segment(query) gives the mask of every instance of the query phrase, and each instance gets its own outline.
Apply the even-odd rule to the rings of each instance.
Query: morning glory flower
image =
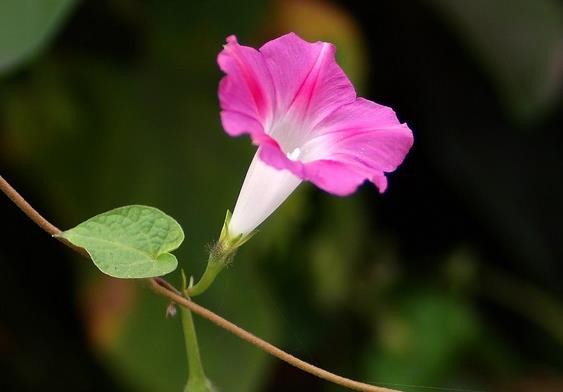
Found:
[[[335,47],[327,42],[305,42],[293,32],[266,43],[258,50],[251,47],[239,45],[235,36],[228,36],[226,44],[218,56],[218,64],[225,75],[219,85],[222,125],[230,136],[248,134],[258,148],[248,171],[227,229],[230,237],[245,237],[256,229],[296,188],[303,181],[309,181],[331,194],[342,196],[352,194],[364,181],[370,181],[383,193],[387,187],[386,173],[393,172],[403,160],[413,143],[413,134],[406,124],[401,124],[392,109],[356,96],[355,89],[335,60]]]

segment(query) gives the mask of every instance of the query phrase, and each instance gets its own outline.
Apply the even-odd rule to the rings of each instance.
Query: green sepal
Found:
[[[207,264],[206,269],[197,284],[193,286],[190,284],[186,292],[188,296],[193,297],[201,294],[205,292],[219,274],[227,265],[231,263],[234,258],[239,247],[246,243],[257,232],[256,230],[247,235],[238,235],[233,237],[229,232],[229,226],[231,218],[231,213],[228,209],[220,235],[219,240],[211,247]]]
[[[229,231],[229,226],[232,215],[229,209],[227,210],[225,220],[221,232],[219,240],[215,245],[211,251],[210,260],[217,262],[229,263],[236,253],[237,249],[243,245],[253,237],[258,231],[257,229],[246,235],[240,234],[233,237]]]

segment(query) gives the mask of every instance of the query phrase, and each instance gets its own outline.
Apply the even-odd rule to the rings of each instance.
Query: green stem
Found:
[[[188,368],[189,372],[188,381],[184,392],[212,392],[213,390],[210,382],[207,378],[205,374],[201,360],[198,342],[192,315],[191,311],[189,309],[182,307],[181,310],[181,316],[188,362]]]
[[[222,271],[226,264],[221,261],[215,261],[210,256],[206,269],[204,273],[198,282],[194,286],[187,288],[187,294],[191,297],[199,295],[206,291],[209,287],[214,281],[218,274]]]

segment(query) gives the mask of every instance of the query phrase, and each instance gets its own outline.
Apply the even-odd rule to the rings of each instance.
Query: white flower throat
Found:
[[[259,226],[271,213],[277,209],[280,205],[293,191],[303,181],[288,170],[278,170],[264,163],[259,157],[259,150],[254,157],[248,171],[234,209],[229,226],[229,231],[231,235],[235,236],[239,234],[248,235]],[[297,159],[302,151],[296,147],[291,153],[287,154],[289,159]]]

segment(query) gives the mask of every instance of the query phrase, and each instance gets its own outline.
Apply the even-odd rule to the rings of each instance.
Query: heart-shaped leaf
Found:
[[[73,0],[2,0],[0,4],[0,74],[26,61],[35,55],[50,41],[79,1]]]
[[[85,249],[91,257],[95,265],[105,274],[119,278],[146,278],[164,275],[176,269],[178,263],[176,257],[169,253],[179,247],[184,239],[184,234],[180,225],[171,217],[156,208],[137,205],[132,205],[114,209],[93,217],[73,228],[58,235],[73,244]]]

